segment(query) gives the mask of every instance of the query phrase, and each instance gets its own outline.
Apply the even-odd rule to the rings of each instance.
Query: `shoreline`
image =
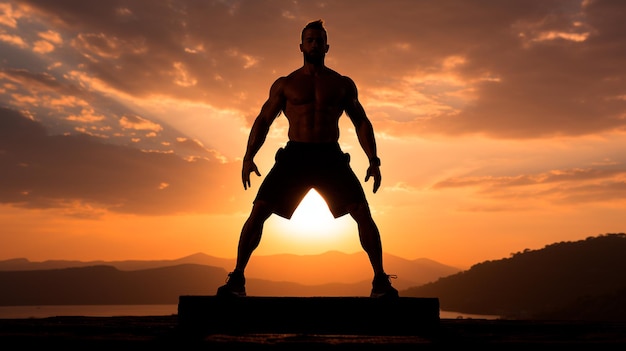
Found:
[[[20,319],[79,316],[86,317],[125,317],[123,316],[136,317],[174,315],[178,314],[178,304],[150,304],[146,305],[44,305],[22,306],[0,306],[0,319]],[[440,310],[439,314],[441,319],[481,319],[494,320],[501,319],[500,316],[494,315],[469,314],[460,312]]]

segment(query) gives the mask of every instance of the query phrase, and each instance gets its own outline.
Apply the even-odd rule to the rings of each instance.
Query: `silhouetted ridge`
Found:
[[[622,233],[601,235],[574,242],[562,242],[549,245],[539,250],[527,250],[513,254],[510,258],[494,261],[488,261],[474,265],[470,269],[403,292],[405,296],[435,296],[440,298],[441,308],[445,310],[479,314],[491,314],[514,318],[586,319],[605,320],[626,319],[626,308],[624,308],[626,281],[623,274],[626,270],[626,235]],[[599,310],[603,306],[610,306],[614,313],[599,315],[586,307],[587,312],[565,313],[571,308],[580,308],[584,305],[593,306]]]
[[[288,290],[273,288],[267,283],[249,285],[250,292],[256,294],[276,294],[300,296],[341,294],[345,295],[364,294],[371,288],[372,270],[367,264],[367,255],[363,252],[349,254],[336,251],[329,251],[322,254],[308,255],[280,254],[265,256],[255,256],[254,263],[247,270],[247,278],[274,282],[278,281],[296,283]],[[174,260],[155,260],[87,261],[50,260],[41,262],[31,262],[24,258],[0,261],[0,271],[17,271],[58,269],[74,267],[111,266],[123,271],[140,270],[186,264],[195,264],[220,267],[226,270],[232,270],[236,260],[211,256],[201,253],[197,253]],[[459,268],[449,266],[424,258],[409,260],[386,253],[384,256],[390,271],[399,277],[393,284],[400,290],[434,281],[439,278],[458,272]],[[329,290],[323,287],[339,283],[341,291]],[[297,284],[320,287],[320,289],[301,289]],[[336,268],[331,270],[319,268],[323,266]]]
[[[223,282],[223,278],[226,273],[224,269],[200,265],[186,264],[175,266],[134,271],[122,271],[110,266],[95,266],[36,271],[10,271],[0,272],[0,282],[3,287],[0,291],[0,305],[78,305],[101,304],[176,304],[180,295],[187,294],[214,294],[214,286]]]

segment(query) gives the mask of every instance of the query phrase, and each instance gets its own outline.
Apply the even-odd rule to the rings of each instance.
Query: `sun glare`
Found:
[[[303,199],[294,213],[290,221],[297,227],[302,229],[320,232],[327,230],[332,226],[334,219],[325,201],[318,192],[312,189]]]
[[[352,218],[348,215],[335,219],[329,209],[325,201],[318,192],[312,189],[303,199],[290,220],[278,217],[274,222],[282,237],[288,238],[295,243],[311,245],[311,249],[319,244],[328,249],[328,243],[345,241],[349,235],[354,226]]]

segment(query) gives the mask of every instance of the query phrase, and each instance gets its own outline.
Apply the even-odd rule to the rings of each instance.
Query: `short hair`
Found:
[[[327,32],[325,28],[324,27],[324,23],[322,19],[317,19],[319,20],[312,21],[307,24],[303,29],[301,33],[301,40],[303,40],[305,31],[309,29],[320,30],[324,33],[324,38],[325,36],[327,40]]]

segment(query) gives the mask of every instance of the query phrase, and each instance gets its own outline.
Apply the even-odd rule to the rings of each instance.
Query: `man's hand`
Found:
[[[381,184],[382,177],[380,171],[380,169],[378,165],[370,165],[367,170],[365,181],[366,182],[368,181],[370,177],[374,177],[374,181],[373,192],[376,193],[379,188]]]
[[[244,159],[242,167],[242,178],[244,189],[245,191],[249,186],[250,188],[250,175],[253,171],[257,176],[261,176],[260,172],[259,172],[257,167],[253,160],[246,160]]]

